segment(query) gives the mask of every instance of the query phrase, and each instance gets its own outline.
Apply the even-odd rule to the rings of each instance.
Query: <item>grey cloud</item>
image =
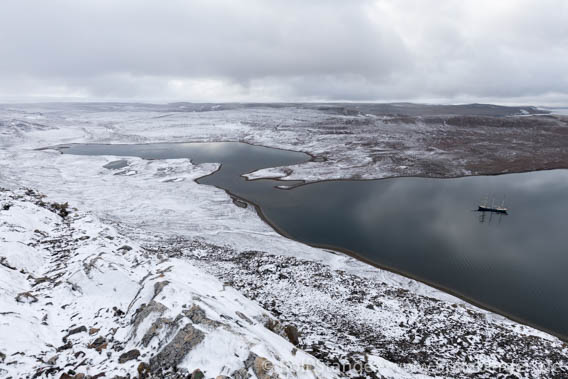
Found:
[[[172,99],[199,101],[310,100],[390,100],[436,98],[489,97],[507,99],[568,94],[568,38],[568,5],[564,0],[438,1],[398,0],[326,1],[230,1],[226,0],[172,1],[18,1],[6,0],[1,4],[0,21],[0,96],[65,95],[105,98]]]

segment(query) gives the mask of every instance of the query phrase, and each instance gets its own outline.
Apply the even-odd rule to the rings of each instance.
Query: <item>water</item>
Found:
[[[247,181],[239,175],[261,168],[295,164],[310,159],[306,154],[235,143],[206,143],[202,144],[100,145],[73,145],[61,151],[69,154],[136,156],[148,159],[177,158],[191,158],[195,163],[222,162],[221,170],[198,181],[203,184],[215,185],[258,205],[267,219],[286,235],[309,244],[349,250],[375,263],[446,289],[499,312],[527,322],[566,338],[568,334],[568,305],[564,291],[568,286],[568,237],[566,220],[568,216],[568,170],[558,170],[496,176],[483,176],[454,179],[401,178],[366,181],[329,181],[300,186],[291,190],[276,189],[282,182],[267,180]],[[479,201],[488,194],[499,200],[506,194],[510,215],[503,215],[475,212]]]

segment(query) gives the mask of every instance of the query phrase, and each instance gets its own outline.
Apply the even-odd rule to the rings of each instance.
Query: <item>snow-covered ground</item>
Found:
[[[3,192],[3,201],[14,203],[7,211],[0,210],[0,257],[4,260],[1,290],[0,336],[0,368],[17,377],[48,367],[62,367],[80,372],[135,373],[139,364],[164,351],[181,332],[203,337],[183,360],[174,362],[189,370],[200,368],[209,377],[245,368],[250,351],[269,360],[282,378],[290,369],[307,376],[299,362],[310,357],[301,353],[301,347],[322,361],[308,364],[319,377],[330,377],[323,363],[339,376],[334,364],[363,361],[379,376],[405,377],[421,375],[455,376],[492,376],[499,373],[523,376],[567,374],[568,348],[554,337],[470,305],[454,297],[410,279],[369,266],[347,256],[312,248],[282,237],[261,221],[252,208],[238,208],[223,190],[196,184],[193,180],[216,170],[217,164],[194,165],[188,160],[147,161],[127,157],[128,166],[116,172],[102,167],[118,157],[61,155],[57,151],[34,149],[65,143],[137,143],[199,141],[242,141],[305,151],[325,158],[294,167],[291,178],[312,179],[336,177],[382,177],[425,168],[434,163],[457,170],[453,174],[467,173],[452,154],[422,145],[431,128],[425,124],[369,124],[357,115],[333,115],[319,108],[269,107],[239,107],[216,111],[184,112],[167,107],[134,105],[59,105],[0,106],[0,186],[15,190],[28,186],[46,195],[45,203],[68,202],[77,209],[64,221],[21,192]],[[61,350],[53,365],[48,364],[68,330],[82,326],[102,330],[90,335],[89,330],[69,336],[74,348]],[[297,354],[283,338],[285,326],[294,324],[301,332]],[[121,353],[135,349],[141,352],[137,362],[117,363]],[[396,149],[403,140],[406,160],[393,160],[385,146]],[[87,347],[100,336],[111,341],[101,353]],[[204,311],[208,321],[193,321],[192,305]],[[28,292],[38,300],[30,303],[15,301],[19,294]],[[151,329],[160,334],[148,342],[142,337]],[[136,325],[137,314],[153,314]],[[122,245],[132,246],[132,251],[118,251]],[[168,282],[156,296],[153,291]],[[34,287],[36,279],[49,277]],[[144,311],[151,304],[157,311]],[[226,341],[220,346],[212,341]]]
[[[223,375],[235,377],[249,373],[263,378],[272,375],[312,378],[321,377],[335,377],[337,373],[266,327],[270,323],[276,323],[264,309],[229,286],[198,269],[185,260],[150,253],[92,215],[69,208],[69,215],[62,215],[60,205],[47,202],[42,196],[30,190],[11,191],[3,190],[0,194],[0,327],[0,376],[18,378],[35,375],[39,377],[84,374],[94,376],[137,375],[144,372],[161,377],[176,368],[180,378],[199,369],[208,377]]]

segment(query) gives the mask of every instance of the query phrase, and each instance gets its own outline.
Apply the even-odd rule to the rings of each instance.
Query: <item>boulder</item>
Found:
[[[119,363],[123,364],[124,363],[134,359],[137,359],[140,355],[140,351],[136,349],[134,349],[120,355],[119,358]]]

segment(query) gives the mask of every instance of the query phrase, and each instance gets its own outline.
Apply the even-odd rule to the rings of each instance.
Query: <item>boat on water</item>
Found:
[[[488,199],[485,200],[485,201],[481,203],[478,207],[478,211],[481,212],[492,212],[496,213],[507,214],[508,213],[508,209],[504,206],[504,199],[500,206],[496,206],[494,199],[491,205],[488,204]]]

